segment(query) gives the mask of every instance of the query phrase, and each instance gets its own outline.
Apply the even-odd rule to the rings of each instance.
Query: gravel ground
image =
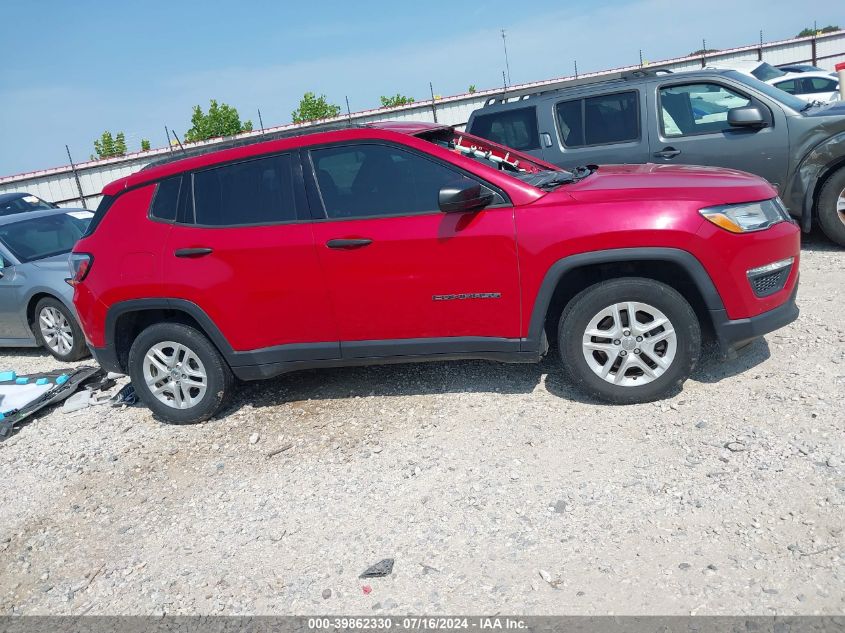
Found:
[[[657,404],[615,407],[589,402],[565,382],[552,359],[539,366],[471,362],[310,371],[245,386],[223,418],[191,427],[161,425],[145,408],[91,409],[76,414],[48,413],[0,446],[0,614],[271,614],[370,613],[679,614],[840,614],[845,612],[845,435],[845,291],[845,252],[812,237],[803,251],[800,320],[752,345],[731,362],[705,359],[680,394]],[[5,350],[0,365],[24,373],[55,368],[51,358],[33,351]],[[395,558],[394,572],[387,578],[359,580],[362,570],[383,558]]]

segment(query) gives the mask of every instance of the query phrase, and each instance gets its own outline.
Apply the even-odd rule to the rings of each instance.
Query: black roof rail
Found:
[[[497,96],[488,98],[485,102],[484,106],[523,100],[557,91],[580,86],[619,80],[632,80],[672,73],[672,70],[664,68],[640,68],[637,69],[573,79],[562,81],[553,87],[543,89],[533,88],[519,89],[511,91],[505,89]]]
[[[198,147],[190,147],[183,150],[174,148],[172,152],[145,165],[141,171],[186,158],[194,157],[218,151],[264,142],[307,135],[318,132],[334,131],[355,128],[359,128],[364,126],[345,121],[344,122],[320,123],[296,128],[270,132],[259,133],[248,137],[225,137],[221,140],[212,142]]]

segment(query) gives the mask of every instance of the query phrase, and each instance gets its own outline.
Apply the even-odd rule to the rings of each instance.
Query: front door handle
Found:
[[[326,242],[326,247],[334,249],[353,249],[365,247],[372,243],[372,240],[367,238],[354,238],[350,239],[347,238],[343,239],[331,239]]]
[[[656,157],[669,159],[681,154],[681,151],[674,148],[670,146],[663,149],[654,153],[655,158]]]
[[[182,258],[188,258],[201,257],[212,253],[213,249],[205,247],[197,247],[193,248],[185,248],[174,250],[174,256]]]

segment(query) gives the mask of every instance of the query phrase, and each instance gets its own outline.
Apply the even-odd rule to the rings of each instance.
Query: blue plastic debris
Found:
[[[28,383],[29,379],[25,377],[19,377],[14,381],[19,385],[24,385]]]
[[[49,381],[48,378],[42,377],[43,378],[38,378],[35,383],[37,385],[41,385],[48,384]]]
[[[0,373],[0,382],[13,381],[15,380],[17,376],[15,371],[5,371]]]
[[[55,381],[57,385],[61,385],[68,381],[69,380],[69,376],[65,374],[61,374],[63,375],[58,376]]]

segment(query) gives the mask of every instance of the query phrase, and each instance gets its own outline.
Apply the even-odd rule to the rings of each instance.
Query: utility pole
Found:
[[[87,209],[87,206],[83,192],[79,176],[72,158],[69,149],[68,145],[66,145],[66,150],[72,171],[75,179],[79,194],[79,199],[81,204],[83,208]]]
[[[506,33],[505,29],[501,29],[501,36],[503,41],[503,45],[506,65],[507,73],[507,85],[511,85],[511,76],[510,72],[509,65],[508,53],[506,43]]]

